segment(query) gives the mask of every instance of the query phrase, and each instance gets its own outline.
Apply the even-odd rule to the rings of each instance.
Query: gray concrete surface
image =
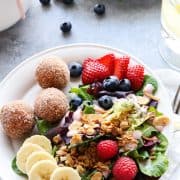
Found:
[[[147,64],[152,68],[163,68],[167,66],[160,57],[158,50],[158,43],[160,35],[160,12],[161,0],[75,0],[74,6],[66,6],[59,0],[52,0],[51,6],[46,8],[42,7],[38,0],[33,0],[33,4],[27,14],[27,18],[23,21],[18,22],[15,26],[5,31],[0,33],[0,80],[11,70],[22,61],[35,53],[51,47],[65,44],[85,42],[97,43],[123,49],[142,59]],[[97,17],[93,12],[93,5],[98,2],[103,2],[106,6],[106,15],[103,17]],[[60,23],[67,20],[72,22],[72,32],[68,35],[64,37],[59,29]]]

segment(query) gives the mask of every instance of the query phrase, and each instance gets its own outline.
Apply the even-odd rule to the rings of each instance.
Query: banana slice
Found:
[[[44,160],[50,160],[56,164],[57,164],[57,163],[54,157],[47,152],[46,151],[42,152],[44,151],[36,151],[38,152],[33,152],[27,159],[25,166],[26,171],[27,175],[30,171],[33,165],[39,161]]]
[[[59,168],[55,169],[50,178],[50,180],[81,180],[81,178],[77,171],[74,169],[70,167],[57,167]]]
[[[20,148],[18,152],[17,153],[17,157],[16,155],[17,160],[16,162],[19,169],[24,173],[26,173],[26,169],[25,166],[27,159],[29,156],[30,155],[34,152],[39,151],[46,151],[43,148],[35,144],[29,143],[26,144]]]
[[[40,161],[33,165],[29,173],[29,179],[27,180],[50,180],[50,177],[54,170],[58,167],[53,161],[49,160],[44,160]]]
[[[52,147],[51,143],[49,139],[42,135],[36,135],[32,136],[26,139],[23,144],[24,145],[27,143],[37,144],[38,145],[45,149],[47,151],[51,153],[52,149]]]

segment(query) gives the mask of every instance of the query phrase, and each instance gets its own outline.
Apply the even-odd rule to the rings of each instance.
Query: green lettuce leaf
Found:
[[[153,135],[157,134],[158,132],[155,128],[147,123],[145,123],[143,124],[137,128],[136,129],[141,131],[143,136],[147,137],[151,137]]]
[[[37,127],[39,134],[44,135],[46,134],[48,130],[52,128],[52,125],[48,122],[44,120],[38,120],[36,121]]]
[[[11,166],[14,172],[19,175],[22,176],[27,177],[27,175],[25,174],[20,170],[19,169],[17,166],[16,162],[16,158],[15,156],[11,163]]]
[[[89,102],[85,101],[84,100],[83,107],[83,113],[86,114],[94,114],[95,112],[95,110],[93,104],[92,104],[88,101]]]
[[[156,107],[151,106],[148,108],[148,112],[151,112],[155,114],[155,116],[160,116],[164,114],[160,112],[155,108]]]
[[[137,159],[144,160],[149,158],[149,153],[147,151],[133,150],[134,151],[130,151],[124,154],[127,156],[129,156],[135,159]]]
[[[137,90],[136,95],[141,96],[143,96],[143,91],[144,87],[148,84],[152,84],[153,88],[154,86],[153,94],[155,94],[155,92],[156,92],[158,88],[158,84],[155,78],[149,75],[145,75],[144,78],[144,82],[142,87],[138,92]]]
[[[138,165],[141,172],[146,175],[152,177],[159,177],[163,175],[166,171],[168,167],[168,161],[167,157],[163,154],[162,153],[158,153],[156,156],[156,158],[152,160],[153,159],[143,160],[138,159],[136,160]]]
[[[156,152],[154,153],[159,153],[159,152],[163,153],[166,152],[168,145],[168,141],[166,137],[161,133],[159,133],[156,135],[160,141],[160,144],[157,145],[152,149]]]
[[[70,93],[74,93],[78,96],[82,98],[84,100],[92,101],[93,100],[93,96],[91,96],[91,95],[87,93],[87,89],[89,88],[88,84],[87,86],[75,87],[71,88]]]

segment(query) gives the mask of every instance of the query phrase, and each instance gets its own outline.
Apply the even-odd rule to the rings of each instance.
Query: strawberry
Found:
[[[98,59],[99,62],[104,65],[108,68],[111,74],[113,73],[114,67],[114,61],[115,57],[114,54],[108,54]]]
[[[132,159],[128,157],[120,157],[115,163],[112,170],[112,173],[115,178],[115,180],[133,180],[135,177],[138,171],[136,164],[133,159]]]
[[[102,64],[98,63],[100,62],[94,61],[89,61],[88,63],[87,61],[83,68],[82,75],[82,80],[83,84],[90,84],[96,81],[101,81],[103,80],[110,75],[110,73],[107,67]]]
[[[115,60],[114,71],[114,75],[118,76],[120,78],[118,79],[122,79],[126,77],[126,75],[130,59],[130,57],[128,56],[122,56],[124,57],[116,58]]]
[[[99,142],[97,146],[97,154],[99,158],[103,160],[107,160],[110,159],[116,155],[117,155],[118,151],[118,146],[116,142],[117,141],[109,140],[103,140]]]
[[[88,63],[91,62],[93,62],[97,60],[90,58],[88,58],[84,60],[82,66],[84,69]]]
[[[132,89],[136,91],[140,89],[142,87],[144,79],[144,67],[141,65],[132,65],[134,66],[130,66],[128,69],[127,74],[127,79],[129,79],[131,83]]]

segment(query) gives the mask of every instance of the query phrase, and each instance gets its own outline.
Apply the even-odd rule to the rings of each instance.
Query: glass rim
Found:
[[[169,0],[171,4],[171,5],[176,6],[178,4],[180,4],[180,0],[178,3],[178,0]]]

